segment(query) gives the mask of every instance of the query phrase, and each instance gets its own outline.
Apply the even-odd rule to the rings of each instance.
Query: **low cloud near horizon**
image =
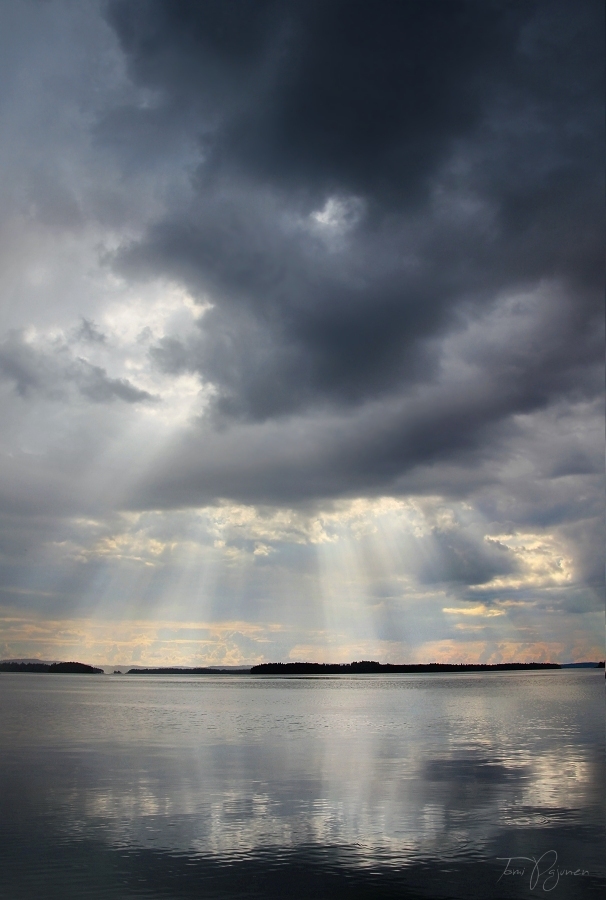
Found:
[[[604,657],[603,5],[595,0],[541,2],[281,0],[16,0],[0,7],[1,198],[0,445],[0,657],[76,658],[99,664],[242,664],[281,660],[420,662],[577,661]]]

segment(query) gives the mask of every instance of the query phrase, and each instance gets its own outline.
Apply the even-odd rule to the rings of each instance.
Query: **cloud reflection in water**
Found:
[[[602,832],[599,753],[604,739],[590,709],[603,685],[594,673],[531,674],[328,678],[324,679],[183,678],[87,679],[74,677],[50,685],[44,676],[3,676],[5,715],[3,785],[8,873],[20,884],[19,862],[36,846],[34,869],[47,884],[63,883],[74,868],[105,897],[119,873],[127,897],[140,887],[146,897],[189,896],[205,884],[213,897],[292,896],[340,896],[346,883],[353,896],[457,896],[457,883],[468,897],[492,897],[498,858],[516,852],[533,856],[552,848],[591,871],[593,882],[583,882],[584,896],[600,883],[599,836]]]

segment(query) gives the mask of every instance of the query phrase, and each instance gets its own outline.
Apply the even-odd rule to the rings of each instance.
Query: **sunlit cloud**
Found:
[[[59,620],[36,618],[1,618],[2,639],[0,643],[1,658],[18,658],[26,655],[25,648],[37,659],[70,659],[85,656],[98,664],[183,665],[236,665],[267,660],[266,648],[275,644],[284,628],[279,622],[259,625],[244,621],[229,621],[220,623],[160,621],[105,621],[97,619],[79,619]]]
[[[444,607],[442,611],[448,614],[467,616],[480,616],[488,618],[501,616],[505,614],[503,609],[489,608],[483,605],[478,605],[473,607]]]
[[[486,541],[506,548],[513,554],[519,566],[520,576],[497,576],[479,588],[490,587],[496,589],[507,588],[560,586],[571,583],[573,576],[573,561],[563,541],[553,534],[518,533],[487,536]]]

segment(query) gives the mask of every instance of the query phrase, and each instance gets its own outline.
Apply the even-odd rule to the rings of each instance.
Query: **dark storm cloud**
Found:
[[[198,108],[212,173],[224,167],[246,170],[258,178],[306,189],[317,195],[337,191],[371,194],[393,202],[395,190],[398,197],[419,197],[437,162],[449,152],[448,141],[468,131],[480,118],[484,80],[493,78],[512,56],[517,30],[532,10],[521,4],[500,5],[462,2],[406,3],[376,2],[253,2],[152,2],[112,4],[109,17],[121,39],[135,78],[168,95],[168,103]]]
[[[144,145],[149,122],[176,122],[197,134],[202,158],[189,201],[172,210],[116,260],[123,273],[176,277],[213,304],[187,340],[168,335],[151,352],[164,372],[194,371],[216,388],[214,411],[222,419],[264,420],[311,408],[354,406],[434,378],[440,366],[440,336],[484,310],[504,293],[534,287],[546,278],[561,285],[544,320],[545,336],[512,344],[482,366],[492,388],[462,402],[459,419],[439,408],[428,416],[416,449],[378,448],[404,467],[436,445],[455,450],[497,419],[546,405],[563,391],[596,391],[595,362],[599,357],[602,214],[600,199],[601,153],[600,3],[537,3],[196,3],[192,2],[111,3],[108,17],[123,44],[134,80],[156,93],[149,110],[132,112],[131,146]],[[104,140],[111,140],[112,121],[103,122]],[[489,357],[492,348],[479,346],[469,352]]]

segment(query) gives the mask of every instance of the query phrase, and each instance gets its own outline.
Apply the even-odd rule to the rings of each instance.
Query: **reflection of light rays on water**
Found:
[[[480,851],[505,825],[557,825],[563,816],[572,822],[591,819],[598,776],[589,759],[595,745],[557,746],[557,733],[551,733],[550,746],[543,750],[543,737],[528,726],[528,711],[538,727],[550,722],[561,707],[559,692],[564,687],[569,731],[578,721],[576,700],[584,681],[559,674],[524,676],[422,679],[388,677],[373,683],[363,679],[278,681],[229,677],[200,680],[108,679],[88,696],[89,717],[69,722],[60,718],[49,737],[50,745],[72,747],[75,734],[85,743],[93,741],[83,760],[86,778],[65,766],[53,781],[54,801],[71,814],[62,818],[66,835],[98,832],[110,845],[159,848],[178,853],[233,855],[279,846],[284,850],[307,844],[359,847],[360,865],[382,854],[399,863],[411,856],[460,854],[464,845]],[[531,700],[524,688],[533,678],[542,685]],[[104,738],[120,738],[116,744],[99,742],[100,723],[109,726]],[[510,721],[510,734],[495,733],[494,724]],[[596,727],[590,740],[604,743]]]

